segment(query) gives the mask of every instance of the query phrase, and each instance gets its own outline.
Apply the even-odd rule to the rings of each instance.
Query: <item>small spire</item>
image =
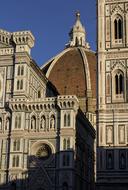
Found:
[[[74,25],[71,30],[69,34],[70,38],[69,46],[72,47],[76,46],[80,46],[88,48],[90,48],[88,43],[86,41],[86,33],[85,29],[82,24],[80,18],[80,13],[78,10],[75,14],[76,16],[76,20]]]

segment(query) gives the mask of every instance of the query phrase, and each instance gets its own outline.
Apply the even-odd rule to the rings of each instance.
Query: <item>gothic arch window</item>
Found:
[[[42,115],[40,121],[40,129],[41,129],[45,130],[46,128],[46,119],[44,115]]]
[[[38,94],[38,98],[41,98],[41,91],[39,89]]]
[[[20,141],[21,140],[18,139],[14,140],[13,145],[13,151],[19,151],[20,149]]]
[[[21,115],[16,115],[15,118],[15,129],[20,129],[21,127]]]
[[[124,90],[124,77],[123,73],[119,70],[118,70],[115,75],[115,80],[114,78],[115,82],[115,94],[119,95],[117,94],[123,94]]]
[[[20,88],[20,82],[21,81],[17,80],[17,90],[21,89]]]
[[[68,113],[64,114],[64,125],[65,127],[69,127],[71,123],[71,119],[70,114],[66,114]]]
[[[12,161],[12,167],[19,167],[19,156],[18,155],[14,155]]]
[[[21,66],[21,75],[24,75],[24,66]]]
[[[66,126],[66,114],[64,114],[64,126]]]
[[[78,46],[79,45],[79,41],[77,37],[76,37],[75,41],[75,45]]]
[[[65,150],[67,146],[67,142],[65,138],[63,141],[63,149]]]
[[[67,117],[67,126],[70,126],[70,114],[68,114]]]
[[[20,88],[22,91],[23,87],[23,80],[21,80],[20,83]]]
[[[20,66],[18,66],[17,75],[21,75],[20,74],[21,69]]]
[[[71,148],[70,147],[70,139],[68,137],[67,142],[67,149]]]
[[[67,150],[70,149],[70,138],[64,138],[63,141],[63,150]]]
[[[114,21],[114,38],[117,39],[122,39],[123,37],[123,20],[121,16],[119,15],[117,15]]]

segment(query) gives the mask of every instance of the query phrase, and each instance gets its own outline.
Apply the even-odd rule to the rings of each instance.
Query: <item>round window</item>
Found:
[[[46,144],[43,144],[38,150],[36,154],[37,157],[42,160],[45,160],[49,158],[52,152],[50,147]]]

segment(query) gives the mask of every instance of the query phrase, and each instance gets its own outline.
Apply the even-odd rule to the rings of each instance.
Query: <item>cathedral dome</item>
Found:
[[[53,84],[57,89],[60,94],[67,95],[77,95],[78,98],[96,98],[96,57],[95,52],[91,51],[89,45],[86,41],[86,35],[85,30],[81,23],[80,18],[80,14],[76,13],[76,22],[71,31],[69,34],[70,36],[70,41],[69,43],[63,51],[56,56],[54,57],[41,67],[43,72],[46,76]]]
[[[63,51],[55,57],[45,65],[44,65],[42,69],[44,73],[45,73],[47,77],[55,86],[60,94],[65,94],[76,95],[79,97],[83,97],[90,93],[93,97],[96,97],[96,57],[94,52],[89,50],[87,50],[83,47],[69,47]]]

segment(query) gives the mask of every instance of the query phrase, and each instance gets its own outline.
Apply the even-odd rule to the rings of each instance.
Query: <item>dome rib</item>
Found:
[[[87,93],[86,91],[87,94],[85,95],[89,96],[87,95],[91,96],[92,94],[91,90],[92,92],[91,85],[90,73],[89,64],[87,58],[87,57],[84,50],[80,47],[78,48],[81,54],[83,60],[84,68],[85,76],[85,80],[87,88]]]

